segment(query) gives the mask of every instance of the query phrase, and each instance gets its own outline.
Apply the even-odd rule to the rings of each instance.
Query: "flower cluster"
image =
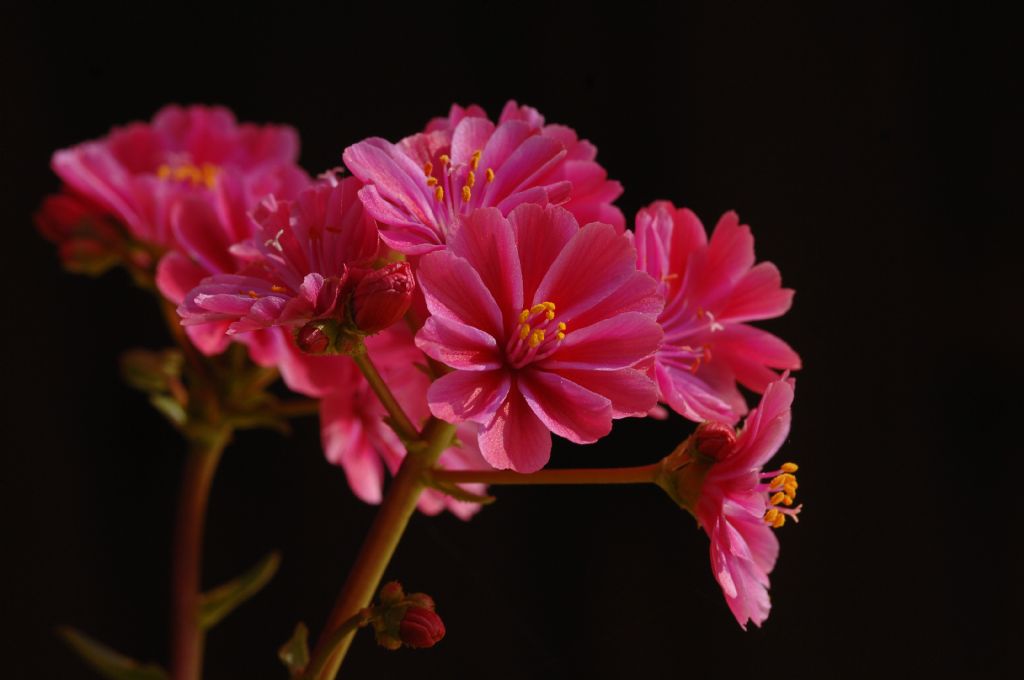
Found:
[[[168,106],[151,121],[116,129],[106,138],[55,153],[52,165],[65,184],[61,195],[49,198],[36,219],[43,234],[58,244],[67,267],[95,274],[119,262],[151,282],[177,311],[192,343],[203,355],[216,356],[238,341],[257,365],[277,368],[290,389],[318,400],[326,459],[344,469],[353,493],[370,503],[381,502],[386,471],[395,474],[429,424],[443,421],[457,426],[436,467],[451,470],[503,470],[532,474],[549,463],[553,434],[578,444],[590,444],[609,434],[614,420],[665,413],[659,402],[700,427],[664,464],[660,483],[696,517],[711,539],[713,571],[740,625],[763,622],[768,612],[767,581],[779,548],[772,530],[796,514],[794,465],[767,474],[760,470],[787,436],[794,381],[779,373],[800,369],[800,358],[785,342],[749,322],[777,317],[789,310],[793,295],[772,263],[756,263],[752,233],[732,211],[721,218],[710,236],[692,211],[660,200],[639,211],[631,231],[615,202],[623,190],[596,161],[596,147],[567,126],[547,123],[537,110],[510,101],[494,122],[478,106],[457,107],[397,143],[374,137],[352,144],[341,154],[346,167],[312,178],[296,165],[299,137],[288,127],[240,124],[223,108]],[[479,483],[430,489],[418,500],[421,511],[471,517],[487,489]],[[765,395],[739,434],[732,427],[749,411],[740,387]],[[439,638],[430,621],[412,622],[410,637]]]

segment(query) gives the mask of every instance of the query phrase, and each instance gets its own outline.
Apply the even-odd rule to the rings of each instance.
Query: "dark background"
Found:
[[[285,4],[270,12],[252,3],[218,11],[179,5],[74,10],[46,2],[7,13],[0,28],[3,247],[4,437],[0,495],[4,677],[93,678],[52,633],[56,624],[71,624],[139,659],[165,662],[171,519],[183,447],[176,433],[116,376],[117,357],[126,348],[166,343],[156,307],[119,272],[95,280],[66,274],[29,219],[40,198],[59,187],[47,164],[52,150],[103,135],[114,124],[148,118],[167,101],[223,103],[245,120],[289,122],[303,134],[302,163],[313,172],[338,164],[343,147],[370,134],[397,140],[456,102],[482,104],[494,116],[511,96],[597,143],[602,164],[627,187],[620,204],[628,216],[653,199],[667,198],[694,208],[708,224],[732,207],[755,229],[759,258],[774,261],[798,293],[790,315],[764,325],[789,340],[803,355],[792,435],[782,454],[801,463],[802,523],[781,529],[782,555],[772,579],[773,613],[762,630],[739,631],[710,572],[706,536],[656,488],[503,488],[498,503],[467,524],[450,517],[415,517],[388,574],[435,596],[450,632],[431,651],[386,653],[360,634],[343,677],[561,678],[746,677],[753,672],[799,677],[859,677],[880,672],[1005,677],[1021,660],[1024,562],[1013,552],[1021,538],[1021,455],[1011,389],[1021,379],[1020,300],[1021,73],[1013,19],[935,3],[925,13],[890,7],[829,10],[809,6],[672,3],[627,14],[591,7],[433,4],[410,9]],[[210,586],[233,576],[272,548],[284,551],[283,567],[268,589],[211,632],[206,663],[209,678],[280,678],[275,652],[300,619],[319,630],[373,515],[320,454],[316,420],[310,417],[288,439],[269,432],[242,433],[230,448],[216,479],[209,517],[204,576]],[[675,417],[667,422],[620,422],[611,437],[592,447],[555,446],[554,465],[630,465],[656,461],[693,428]]]

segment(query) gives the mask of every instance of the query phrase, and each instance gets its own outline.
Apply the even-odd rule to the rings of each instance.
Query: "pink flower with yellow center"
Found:
[[[186,108],[170,105],[157,113],[151,123],[135,123],[113,130],[106,138],[81,144],[55,153],[52,160],[53,169],[72,190],[100,205],[125,225],[137,240],[157,246],[170,246],[175,242],[168,217],[175,202],[182,195],[197,194],[207,197],[223,173],[237,175],[244,186],[259,182],[264,172],[281,172],[281,165],[301,173],[294,165],[298,155],[298,135],[291,127],[238,124],[230,111],[220,107],[191,106]]]
[[[783,340],[746,322],[782,316],[791,307],[793,290],[782,288],[779,270],[768,261],[755,265],[754,242],[749,227],[740,224],[736,213],[728,212],[719,221],[709,241],[700,220],[688,209],[676,209],[670,202],[659,201],[637,213],[635,235],[639,268],[656,279],[667,303],[659,318],[666,337],[657,354],[654,368],[661,399],[682,416],[694,421],[710,420],[734,423],[748,410],[736,382],[758,393],[779,377],[775,370],[799,369],[800,357]]]
[[[711,541],[710,552],[712,569],[730,609],[743,628],[751,621],[760,627],[770,612],[769,577],[778,557],[779,542],[772,530],[783,526],[789,517],[796,521],[802,506],[793,506],[797,492],[796,465],[789,462],[772,471],[763,471],[764,466],[779,450],[789,434],[794,381],[785,377],[767,385],[758,408],[752,410],[738,434],[727,423],[703,422],[681,449],[665,460],[671,470],[668,482],[661,482],[674,498],[693,513]]]
[[[371,215],[381,223],[381,238],[394,249],[407,254],[421,254],[442,248],[458,229],[464,217],[481,207],[496,207],[505,215],[522,203],[565,205],[581,220],[606,219],[622,228],[621,214],[609,205],[621,192],[620,184],[608,181],[604,172],[593,160],[597,150],[588,142],[579,140],[570,128],[543,125],[543,119],[533,109],[520,109],[511,101],[496,126],[476,106],[466,110],[454,106],[448,119],[434,119],[425,132],[408,137],[395,144],[373,137],[345,149],[344,162],[352,173],[368,185],[359,194]]]
[[[417,274],[430,314],[415,341],[426,354],[455,370],[433,382],[427,395],[432,414],[449,422],[471,421],[481,425],[478,441],[484,458],[494,467],[529,472],[542,468],[549,460],[552,432],[577,443],[590,443],[609,433],[613,419],[646,414],[656,403],[656,388],[646,374],[634,367],[654,353],[663,335],[655,319],[663,304],[654,279],[636,269],[635,251],[627,237],[608,224],[592,223],[580,228],[571,214],[560,207],[526,204],[513,209],[506,219],[497,208],[482,209],[471,213],[445,250],[422,257]]]

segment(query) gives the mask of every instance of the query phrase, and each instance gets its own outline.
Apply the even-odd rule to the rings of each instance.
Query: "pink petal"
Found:
[[[564,368],[617,369],[630,367],[657,351],[662,338],[661,326],[649,315],[636,312],[628,312],[577,330],[569,326],[563,343],[550,358],[540,362],[541,367],[552,370]]]
[[[499,307],[504,313],[506,325],[505,334],[510,333],[515,324],[514,319],[523,307],[523,277],[520,268],[520,259],[512,226],[496,208],[475,209],[464,221],[463,225],[449,245],[451,252],[466,259],[479,274],[486,288],[490,291]]]
[[[494,417],[496,411],[509,394],[510,386],[510,376],[506,370],[493,370],[489,371],[455,371],[440,377],[431,384],[427,394],[428,403],[434,416],[446,421],[455,423],[469,420],[480,423],[487,423]]]
[[[433,314],[477,328],[496,338],[503,337],[503,324],[501,311],[478,273],[466,260],[446,251],[427,254],[421,259],[418,270],[418,281],[424,293],[429,310]]]
[[[522,290],[524,301],[534,300],[537,288],[555,260],[569,241],[579,232],[579,227],[574,217],[566,210],[553,207],[545,208],[532,204],[523,204],[511,211],[507,217],[514,231],[519,256],[523,282]]]
[[[683,367],[664,362],[659,358],[655,371],[662,400],[683,417],[695,422],[712,421],[734,424],[746,410],[746,405],[741,394],[737,390],[730,374],[724,374],[719,371],[708,370],[703,366],[696,375],[687,367]]]
[[[534,472],[542,468],[550,459],[551,437],[548,429],[529,407],[517,387],[509,390],[508,398],[501,404],[494,418],[480,430],[478,441],[482,455],[493,467],[500,469],[510,469],[524,473]]]
[[[593,443],[610,432],[612,424],[612,407],[609,399],[584,388],[559,374],[535,369],[520,370],[518,386],[527,403],[540,420],[554,433],[579,444]]]
[[[771,262],[762,262],[748,271],[730,292],[724,305],[719,312],[719,320],[734,322],[773,318],[783,315],[792,306],[793,290],[781,288],[781,276],[777,268]]]
[[[731,466],[755,468],[762,467],[780,448],[789,434],[791,415],[791,406],[794,395],[794,381],[790,379],[783,379],[772,383],[768,386],[757,408],[751,411],[738,438],[734,453],[726,462]]]
[[[454,368],[471,371],[489,370],[497,368],[502,364],[502,356],[493,337],[479,330],[456,321],[432,315],[426,321],[423,327],[417,334],[415,341],[417,347],[434,359]]]
[[[631,273],[612,293],[589,309],[576,317],[573,322],[573,328],[581,329],[603,320],[628,312],[638,312],[656,319],[664,307],[664,300],[653,278],[644,272],[637,271]]]
[[[750,389],[757,392],[764,392],[768,384],[778,379],[778,375],[771,369],[787,370],[795,370],[801,367],[800,357],[789,345],[777,337],[761,329],[741,324],[727,326],[724,331],[714,334],[714,361],[721,361],[729,365],[737,380]]]
[[[559,369],[558,374],[588,390],[610,400],[612,408],[612,417],[616,419],[627,417],[643,417],[648,415],[651,410],[657,406],[658,390],[653,380],[643,372],[633,369],[626,369],[611,371],[601,371],[566,369]]]
[[[208,276],[210,272],[179,252],[171,251],[162,257],[157,267],[156,278],[157,287],[166,298],[172,302],[180,304],[191,290],[200,284],[202,280]]]
[[[325,456],[329,462],[343,467],[349,484],[356,496],[368,503],[376,504],[381,502],[384,477],[383,465],[380,457],[371,444],[362,422],[352,409],[352,395],[346,394],[326,396],[321,403],[321,438]]]

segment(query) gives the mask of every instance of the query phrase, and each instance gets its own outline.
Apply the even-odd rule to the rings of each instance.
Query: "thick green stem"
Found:
[[[422,438],[423,446],[411,446],[398,471],[387,493],[325,627],[317,646],[315,656],[327,656],[327,661],[316,676],[308,675],[313,680],[331,680],[335,678],[353,638],[353,631],[336,637],[335,632],[341,629],[346,622],[370,605],[410,518],[424,489],[424,476],[436,463],[440,455],[451,443],[456,426],[431,418],[424,430]]]
[[[172,654],[172,680],[197,680],[201,679],[204,635],[200,625],[200,578],[203,531],[210,488],[221,455],[231,436],[231,428],[222,427],[210,432],[207,436],[193,440],[186,460],[181,485],[173,551]]]
[[[419,438],[419,432],[409,419],[379,373],[368,354],[364,353],[353,356],[353,358],[373,390],[389,414],[393,427],[404,442],[411,442]]]
[[[430,472],[429,479],[440,484],[482,483],[496,485],[561,485],[584,484],[621,484],[654,483],[659,467],[659,463],[645,466],[617,468],[569,469],[546,469],[528,474],[524,474],[506,470],[449,470],[437,469]]]

